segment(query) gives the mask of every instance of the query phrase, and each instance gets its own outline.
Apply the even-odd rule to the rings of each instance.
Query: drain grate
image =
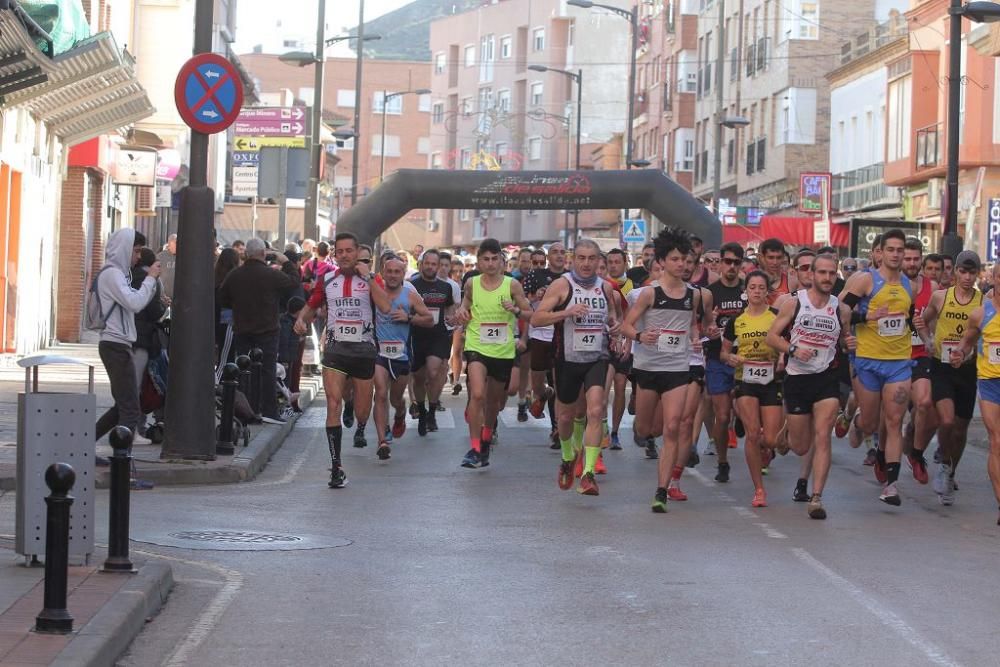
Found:
[[[352,540],[335,537],[311,535],[298,535],[240,530],[204,529],[145,535],[139,532],[132,537],[134,541],[144,543],[191,550],[244,551],[284,551],[326,549],[352,545]]]

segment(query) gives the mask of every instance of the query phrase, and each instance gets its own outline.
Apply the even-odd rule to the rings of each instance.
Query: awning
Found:
[[[135,75],[133,57],[119,49],[112,35],[106,31],[79,42],[71,49],[53,58],[38,49],[33,35],[37,27],[31,33],[15,9],[0,11],[0,106],[25,108],[38,120],[47,123],[50,132],[69,145],[121,128],[151,115],[155,110]]]
[[[752,243],[758,244],[767,238],[778,238],[785,244],[798,246],[815,245],[813,234],[815,218],[809,217],[775,216],[762,216],[760,226],[723,225],[723,242]],[[830,223],[830,245],[837,247],[848,247],[850,243],[850,225]]]

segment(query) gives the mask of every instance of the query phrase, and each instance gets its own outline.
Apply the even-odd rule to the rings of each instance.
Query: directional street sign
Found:
[[[236,151],[243,152],[255,152],[264,146],[271,146],[295,148],[301,148],[305,147],[305,136],[299,136],[273,137],[262,136],[258,137],[250,136],[235,136],[233,145]]]
[[[241,111],[234,125],[235,134],[241,136],[267,136],[278,137],[301,136],[309,134],[310,130],[309,117],[304,107],[249,107]]]
[[[255,165],[259,163],[259,152],[255,151],[234,151],[232,154],[232,164],[242,166]]]
[[[646,240],[646,221],[643,219],[626,219],[624,222],[624,231],[622,237],[624,242],[629,243],[644,243]]]
[[[256,165],[252,166],[235,166],[234,164],[232,178],[232,195],[235,197],[256,197],[258,189],[258,168]]]
[[[177,109],[185,123],[196,131],[206,134],[218,133],[229,127],[237,119],[243,100],[243,88],[240,76],[231,63],[219,54],[205,53],[193,57],[182,66],[175,83],[174,96]]]

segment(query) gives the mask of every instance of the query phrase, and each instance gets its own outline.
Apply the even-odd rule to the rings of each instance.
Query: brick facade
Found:
[[[62,342],[79,342],[86,288],[90,278],[102,267],[104,257],[101,207],[104,178],[102,172],[84,167],[69,167],[62,188],[59,222],[59,253],[57,287],[56,338]],[[88,233],[91,219],[94,221],[90,243],[90,266],[87,266],[87,255]]]

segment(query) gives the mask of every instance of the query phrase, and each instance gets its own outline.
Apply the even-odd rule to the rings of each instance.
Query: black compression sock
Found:
[[[364,433],[367,422],[368,421],[362,421],[358,420],[356,428],[357,432]]]
[[[334,463],[338,463],[341,459],[341,448],[342,426],[338,425],[336,426],[326,427],[326,432],[331,459]]]
[[[886,466],[887,482],[891,484],[895,483],[898,479],[899,474],[900,470],[900,463],[896,462],[897,463],[887,463]]]

